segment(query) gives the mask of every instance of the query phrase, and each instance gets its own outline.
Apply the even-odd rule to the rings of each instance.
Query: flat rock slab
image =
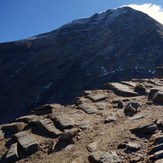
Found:
[[[98,152],[94,152],[90,154],[88,158],[90,162],[91,163],[121,163],[121,162],[117,154],[115,153],[117,152],[111,151],[113,152],[100,151]]]
[[[133,129],[131,129],[131,132],[141,134],[151,134],[155,133],[156,129],[157,131],[157,126],[154,124],[147,124],[149,125],[145,125],[139,126]]]
[[[49,115],[49,118],[57,125],[63,130],[64,129],[69,129],[74,127],[75,123],[75,121],[71,118],[65,115],[57,116]]]
[[[20,132],[16,134],[15,133],[14,138],[16,138],[17,142],[19,143],[26,153],[27,154],[32,154],[38,150],[38,146],[39,146],[36,140],[35,140],[25,132]]]
[[[5,160],[9,162],[13,162],[17,161],[19,157],[18,158],[18,154],[17,143],[14,144],[13,143],[6,154],[5,159]]]
[[[46,105],[39,106],[39,107],[34,109],[31,113],[35,114],[36,115],[40,115],[51,114],[53,111],[53,105],[49,104],[44,104]]]
[[[29,122],[34,121],[38,119],[39,117],[35,115],[29,115],[27,116],[23,116],[16,119],[17,123],[18,122],[31,123]]]
[[[3,130],[9,130],[13,132],[14,133],[20,132],[21,131],[25,128],[26,124],[23,122],[17,122],[13,123],[7,124],[2,127]]]
[[[130,87],[124,84],[118,83],[108,83],[107,85],[106,83],[106,88],[112,90],[113,90],[114,93],[121,96],[127,97],[131,97],[138,96],[138,93],[134,92]]]
[[[97,112],[97,108],[93,105],[89,103],[84,103],[80,105],[76,108],[79,109],[80,109],[84,111],[85,113],[90,114],[95,114]]]
[[[87,97],[88,98],[95,102],[102,101],[106,99],[108,97],[106,93],[98,93],[96,94],[88,94]]]
[[[36,123],[40,129],[44,131],[48,134],[52,136],[56,136],[55,137],[59,136],[62,132],[55,127],[53,121],[47,118],[46,119],[42,119],[42,120],[36,122]]]

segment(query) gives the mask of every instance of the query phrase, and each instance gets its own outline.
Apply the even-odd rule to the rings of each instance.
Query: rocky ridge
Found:
[[[0,154],[1,162],[12,162],[16,161],[20,163],[27,162],[32,162],[79,163],[94,163],[98,162],[103,163],[112,163],[129,162],[134,163],[138,162],[159,163],[163,162],[163,123],[162,119],[163,113],[163,77],[158,78],[144,79],[134,79],[130,81],[125,81],[105,84],[104,89],[96,90],[89,90],[85,91],[75,99],[72,105],[48,104],[38,107],[31,112],[31,114],[15,119],[15,121],[9,124],[4,124],[0,126]]]
[[[163,65],[163,26],[159,23],[144,13],[134,10],[128,7],[112,10],[108,10],[102,13],[94,15],[88,18],[77,20],[65,25],[58,29],[51,32],[30,38],[14,42],[0,44],[0,91],[0,123],[5,123],[14,119],[19,116],[26,115],[31,109],[47,103],[55,103],[68,104],[83,91],[87,89],[97,89],[107,82],[116,82],[130,80],[133,78],[144,78],[153,77],[156,68]]]

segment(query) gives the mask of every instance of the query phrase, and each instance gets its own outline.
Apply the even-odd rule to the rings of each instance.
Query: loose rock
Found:
[[[95,152],[90,154],[88,158],[90,162],[91,163],[119,163],[121,162],[117,154],[115,153],[117,152],[112,151],[114,152],[99,151],[100,152]]]

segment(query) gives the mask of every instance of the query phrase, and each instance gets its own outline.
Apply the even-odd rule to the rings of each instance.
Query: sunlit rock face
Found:
[[[102,87],[104,83],[111,81],[129,80],[133,78],[141,78],[152,77],[157,67],[163,65],[163,26],[159,23],[147,15],[138,11],[132,9],[127,7],[109,10],[99,14],[95,14],[89,18],[80,19],[67,24],[58,29],[51,32],[40,35],[27,39],[14,42],[0,44],[0,98],[0,122],[5,122],[11,120],[11,119],[29,112],[33,108],[46,103],[60,103],[64,104],[71,103],[74,97],[78,95],[85,89],[94,89]]]

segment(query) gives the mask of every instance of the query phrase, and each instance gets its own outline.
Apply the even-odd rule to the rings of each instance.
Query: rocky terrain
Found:
[[[99,90],[89,90],[85,91],[75,99],[72,105],[46,104],[36,108],[29,114],[18,118],[13,123],[4,124],[0,126],[0,154],[1,162],[12,162],[17,161],[18,163],[31,162],[48,163],[52,162],[59,163],[127,163],[137,163],[135,162],[143,163],[162,163],[163,161],[163,80],[163,76],[160,77],[162,68],[159,68],[156,74],[158,78],[142,79],[133,79],[129,81],[113,82],[105,84],[104,88]]]
[[[153,77],[156,68],[163,65],[163,26],[159,23],[144,13],[134,10],[128,7],[112,10],[108,10],[102,13],[94,15],[88,18],[77,20],[63,26],[57,30],[27,39],[14,42],[0,44],[0,102],[0,124],[11,121],[19,116],[25,115],[30,112],[34,108],[47,103],[60,103],[65,105],[69,103],[84,90],[102,88],[101,86],[107,82],[118,82],[123,80],[127,81],[133,78],[143,79],[144,78]]]

